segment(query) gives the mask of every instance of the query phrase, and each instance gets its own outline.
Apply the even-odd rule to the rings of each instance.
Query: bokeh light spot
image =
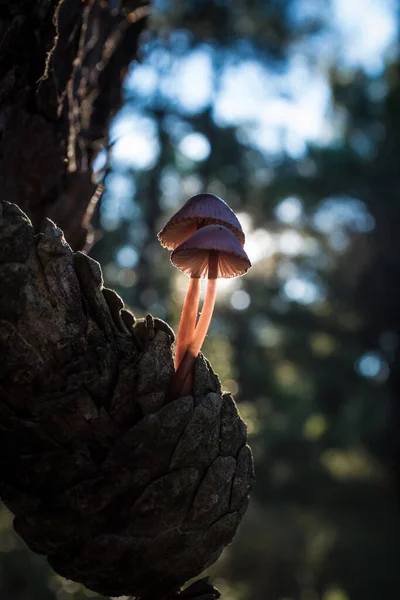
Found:
[[[318,285],[311,281],[300,277],[295,277],[290,279],[284,284],[283,289],[284,295],[290,300],[305,305],[310,305],[322,299],[324,295],[322,289]]]
[[[325,592],[322,598],[322,600],[349,600],[349,596],[347,594],[343,589],[339,588],[331,588]]]
[[[297,382],[298,378],[298,370],[295,364],[289,361],[285,360],[286,361],[281,361],[276,365],[275,372],[278,382],[284,387],[291,387]]]
[[[200,133],[193,132],[185,136],[181,141],[179,145],[179,150],[187,157],[191,160],[196,161],[203,161],[207,159],[210,154],[211,150],[210,143],[206,136]]]
[[[112,123],[110,130],[110,138],[112,142],[111,150],[112,164],[120,168],[134,168],[140,170],[150,169],[155,163],[158,157],[160,149],[159,140],[156,123],[155,121],[138,112],[128,113],[122,110]]]
[[[373,379],[380,381],[385,381],[389,374],[389,368],[386,362],[381,354],[377,352],[370,352],[366,353],[358,359],[355,365],[356,371],[361,375],[366,378]]]
[[[343,589],[339,588],[333,588],[331,589],[326,591],[323,596],[321,600],[349,600],[349,596],[347,594]]]
[[[274,237],[264,229],[258,229],[254,231],[246,233],[246,240],[245,249],[250,260],[253,264],[273,254],[277,249],[277,244]]]
[[[236,310],[245,310],[249,307],[251,300],[249,295],[246,291],[242,290],[237,290],[231,295],[230,302],[231,306]]]
[[[278,204],[275,208],[274,213],[277,219],[283,223],[288,224],[294,224],[298,223],[301,218],[303,210],[302,203],[300,199],[294,196],[285,199]]]
[[[129,245],[125,245],[119,249],[116,256],[116,260],[119,266],[126,268],[133,268],[137,265],[139,258],[138,252],[134,247]]]
[[[145,97],[148,97],[155,92],[158,82],[158,74],[156,70],[153,66],[146,64],[139,64],[134,62],[124,84],[127,89],[134,89],[136,93]]]
[[[239,386],[237,381],[233,379],[229,379],[225,381],[223,385],[223,389],[229,391],[234,397],[239,391]]]
[[[327,422],[324,416],[320,414],[313,414],[308,417],[304,423],[303,428],[303,433],[306,438],[311,441],[315,441],[321,438],[327,429]]]
[[[331,355],[336,350],[337,346],[336,340],[330,335],[323,332],[319,332],[311,335],[310,338],[310,343],[313,353],[317,356],[325,357]]]
[[[331,475],[338,480],[380,480],[382,477],[382,473],[379,468],[379,465],[371,455],[361,448],[351,448],[343,449],[329,448],[322,453],[320,459],[321,463]]]
[[[317,231],[327,234],[331,234],[337,231],[348,230],[360,233],[366,233],[370,231],[374,228],[375,222],[374,218],[369,212],[364,202],[358,199],[352,198],[348,196],[332,197],[321,202],[313,218],[313,224]]]
[[[305,246],[304,241],[302,237],[297,231],[292,230],[288,230],[279,235],[279,245],[281,252],[287,255],[291,256],[295,256],[299,254],[304,250]]]

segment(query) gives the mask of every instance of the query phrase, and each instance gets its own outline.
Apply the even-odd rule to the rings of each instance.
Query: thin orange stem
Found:
[[[178,369],[181,362],[192,339],[195,329],[199,303],[200,291],[200,278],[190,278],[188,287],[184,303],[178,332],[175,356],[175,369]]]
[[[217,284],[218,262],[218,252],[211,251],[209,259],[209,268],[207,288],[202,311],[198,323],[191,341],[188,346],[187,350],[174,376],[169,393],[170,398],[175,398],[187,395],[191,393],[193,384],[193,370],[195,362],[206,336],[211,319],[215,303]]]

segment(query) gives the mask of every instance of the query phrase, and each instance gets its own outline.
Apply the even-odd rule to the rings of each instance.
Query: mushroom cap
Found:
[[[213,224],[219,224],[224,226],[231,230],[238,239],[242,246],[244,245],[245,237],[240,223],[232,209],[220,198],[212,194],[205,193],[193,196],[185,203],[181,209],[176,212],[158,234],[158,239],[162,245],[170,250],[173,250],[199,228]]]
[[[179,245],[171,254],[171,262],[180,270],[189,276],[196,278],[206,278],[208,273],[210,251],[214,251],[218,252],[218,267],[217,278],[231,278],[243,275],[251,266],[249,258],[238,240],[232,232],[224,226],[218,225],[208,225],[200,229]]]

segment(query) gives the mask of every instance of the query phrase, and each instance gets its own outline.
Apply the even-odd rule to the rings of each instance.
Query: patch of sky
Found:
[[[320,204],[312,219],[312,223],[315,229],[326,234],[332,234],[336,232],[341,232],[345,233],[346,229],[350,231],[361,233],[366,233],[372,230],[375,225],[375,221],[373,217],[369,212],[364,202],[358,199],[347,196],[339,196],[325,199]]]
[[[274,81],[277,78],[265,68],[259,61],[250,59],[233,64],[225,66],[220,74],[219,85],[219,92],[215,98],[214,107],[214,118],[218,125],[229,125],[252,121],[259,113],[261,107],[267,96],[271,94],[274,88]]]
[[[238,212],[237,216],[240,222],[246,237],[246,253],[248,254],[250,261],[254,264],[276,252],[278,247],[276,237],[265,229],[260,228],[256,229],[253,229],[253,219],[247,212]]]
[[[294,132],[287,130],[284,136],[283,143],[286,153],[290,158],[294,159],[298,159],[305,156],[307,151],[307,146],[306,141],[302,139]]]
[[[283,139],[282,131],[278,128],[274,128],[258,123],[254,123],[241,126],[236,132],[236,136],[239,142],[244,145],[248,145],[257,149],[269,155],[281,155],[283,150],[282,137]]]
[[[287,224],[295,225],[300,223],[303,212],[303,206],[302,202],[299,198],[294,196],[290,196],[281,201],[275,208],[274,211],[275,217],[281,222]]]
[[[148,98],[156,92],[158,86],[159,74],[157,70],[153,65],[145,63],[139,64],[133,62],[124,83],[124,87],[128,90],[134,90],[135,95],[141,96]]]
[[[109,132],[110,144],[113,144],[136,127],[137,117],[143,118],[143,114],[133,109],[129,104],[125,104],[120,110],[117,114],[112,121],[110,125]]]
[[[211,150],[211,146],[209,141],[206,136],[201,133],[197,132],[192,132],[184,137],[179,144],[179,149],[186,157],[195,162],[200,162],[206,160],[210,154]]]
[[[278,239],[279,249],[283,254],[290,256],[296,256],[302,253],[304,249],[305,245],[305,241],[300,233],[294,230],[288,229],[279,235]]]
[[[320,32],[292,45],[288,50],[288,60],[275,70],[267,67],[257,56],[249,40],[239,40],[228,50],[201,43],[192,49],[193,39],[187,31],[179,30],[170,35],[167,41],[157,40],[145,45],[142,64],[131,67],[125,86],[128,97],[142,98],[148,107],[156,95],[164,108],[190,115],[198,114],[211,105],[217,126],[241,126],[242,141],[270,156],[285,153],[297,160],[305,157],[308,143],[327,145],[340,138],[343,126],[331,104],[331,94],[327,75],[330,65],[334,62],[351,71],[361,67],[376,78],[381,74],[390,48],[396,44],[395,0],[360,0],[356,3],[345,0],[333,0],[329,8],[314,0],[297,0],[291,10],[292,22],[321,16],[326,27]],[[158,135],[150,118],[125,106],[111,125],[111,137],[115,142],[112,151],[113,164],[122,164],[124,168],[149,169],[155,164],[159,151]],[[353,138],[354,147],[360,154],[369,157],[374,150],[367,138]],[[175,134],[176,142],[180,143],[183,135]]]
[[[206,82],[202,80],[202,86],[196,85],[197,81],[193,81],[193,71],[205,73],[207,66],[212,68],[212,62],[209,55],[209,48],[204,44],[197,46],[192,52],[189,48],[191,44],[191,34],[187,31],[179,30],[174,32],[165,40],[153,40],[142,47],[144,59],[141,63],[132,63],[124,84],[125,96],[127,100],[133,99],[136,105],[153,106],[160,104],[165,108],[165,104],[177,105],[182,109],[188,104],[187,108],[188,112],[193,113],[203,109],[204,99],[207,95]],[[182,106],[182,97],[184,101]]]
[[[102,173],[100,172],[105,168],[107,161],[107,152],[105,148],[102,148],[97,155],[94,161],[93,162],[93,172],[95,177],[98,182],[99,180],[100,182]]]
[[[253,264],[273,254],[277,248],[276,238],[265,229],[256,229],[246,234],[246,251],[250,260]]]
[[[360,0],[353,2],[346,0],[332,0],[332,12],[334,27],[340,38],[340,61],[345,68],[354,69],[361,66],[370,76],[381,74],[384,69],[386,55],[396,43],[398,33],[395,15],[396,9],[396,0]]]
[[[132,177],[116,172],[111,172],[107,177],[107,186],[109,190],[119,198],[126,199],[132,199],[136,192],[136,186],[135,182]]]
[[[286,280],[298,278],[299,271],[299,267],[293,262],[289,260],[281,260],[278,265],[275,272],[278,278],[283,282],[288,281]]]
[[[323,300],[325,296],[325,291],[323,285],[316,278],[304,276],[296,276],[298,277],[289,278],[283,286],[283,297],[288,300],[305,306],[310,305]]]
[[[284,151],[293,158],[299,158],[305,155],[308,142],[328,143],[333,138],[333,129],[328,127],[327,112],[330,101],[330,89],[324,74],[310,71],[303,56],[296,55],[289,59],[285,71],[281,76],[273,72],[255,60],[242,61],[225,69],[222,75],[220,91],[214,103],[214,117],[218,125],[242,125],[241,134],[246,142],[268,153],[276,153]]]
[[[351,72],[360,67],[370,76],[381,74],[384,69],[385,60],[389,57],[395,45],[397,36],[396,15],[396,5],[395,0],[360,0],[353,2],[346,0],[332,0],[328,3],[322,3],[318,0],[295,0],[290,7],[289,18],[293,25],[303,26],[315,20],[322,24],[323,29],[307,37],[307,41],[301,41],[293,45],[295,52],[301,50],[315,63],[321,64],[336,61],[342,70]]]
[[[138,205],[134,200],[136,189],[135,183],[132,177],[116,172],[112,172],[107,176],[106,183],[106,191],[102,197],[101,206],[101,213],[100,211],[102,225],[107,231],[115,230],[120,224],[122,220],[130,220],[138,216],[140,209]]]
[[[142,49],[144,61],[154,67],[157,71],[159,77],[165,72],[171,71],[173,56],[168,45],[168,44],[158,39],[159,40],[154,40],[145,45]]]
[[[178,106],[181,111],[190,114],[196,114],[203,111],[210,103],[213,95],[213,51],[211,47],[203,44],[198,46],[187,55],[180,58],[175,58],[173,68],[161,75],[160,82],[160,90],[165,98],[174,105]]]
[[[147,170],[152,168],[157,160],[160,148],[156,122],[151,118],[137,111],[128,110],[120,112],[111,125],[110,130],[110,137],[112,145],[111,150],[111,164],[118,169],[128,169]]]

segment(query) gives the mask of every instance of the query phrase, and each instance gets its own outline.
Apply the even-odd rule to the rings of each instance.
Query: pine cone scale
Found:
[[[29,220],[14,206],[2,202],[0,213],[0,249],[2,232],[8,238],[16,232],[23,238],[17,247],[20,263],[0,263],[0,284],[15,289],[17,307],[0,304],[0,368],[0,491],[3,501],[15,515],[14,528],[34,552],[47,555],[49,563],[59,573],[105,595],[168,596],[215,561],[234,536],[248,502],[248,495],[254,477],[251,453],[246,443],[246,428],[229,393],[221,395],[220,384],[208,361],[201,354],[196,363],[193,395],[166,403],[166,393],[174,371],[172,350],[173,334],[167,324],[151,317],[135,322],[134,317],[122,316],[123,302],[112,290],[104,290],[99,265],[83,253],[73,253],[57,227],[48,220],[44,233],[34,236]]]

